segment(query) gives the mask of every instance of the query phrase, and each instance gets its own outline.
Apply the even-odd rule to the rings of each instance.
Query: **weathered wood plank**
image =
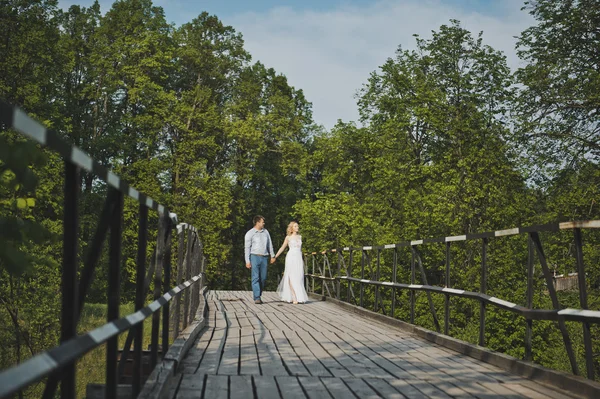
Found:
[[[423,340],[375,320],[367,319],[327,302],[313,301],[299,306],[280,302],[275,293],[263,292],[263,305],[254,305],[251,291],[219,291],[207,293],[209,312],[206,328],[179,367],[178,373],[168,393],[170,398],[176,390],[178,398],[192,398],[211,397],[305,398],[333,397],[338,398],[358,397],[415,398],[531,398],[575,398],[575,396],[511,374],[500,369]]]
[[[411,384],[416,388],[425,394],[428,398],[450,399],[451,397],[443,392],[443,391],[435,387],[432,383],[421,380],[422,381],[411,381]]]
[[[257,313],[247,311],[247,309],[245,309],[243,313],[250,324],[250,327],[256,330],[263,328],[266,328],[260,319]]]
[[[351,377],[352,375],[349,371],[338,362],[335,357],[333,357],[321,343],[316,341],[313,336],[306,332],[301,331],[297,331],[298,335],[315,356],[333,376],[342,378]]]
[[[236,312],[232,310],[230,310],[226,312],[227,318],[229,322],[229,328],[232,329],[238,329],[241,327]]]
[[[254,330],[254,342],[258,356],[258,360],[260,365],[261,375],[266,376],[280,376],[289,375],[283,363],[282,358],[272,337],[270,332],[265,330]]]
[[[208,321],[208,325],[199,336],[195,344],[190,349],[188,353],[179,366],[182,373],[189,374],[195,373],[212,339],[215,328],[215,312],[210,312],[207,317]]]
[[[239,327],[240,328],[242,329],[247,328],[252,329],[254,328],[252,324],[248,319],[244,310],[245,309],[240,309],[236,310],[236,316],[238,321]]]
[[[328,378],[322,380],[328,391],[331,396],[335,399],[346,399],[351,398],[354,396],[352,392],[349,387],[345,384],[341,378]]]
[[[165,394],[164,399],[171,399],[175,398],[180,384],[183,377],[183,374],[178,374],[170,381],[169,386],[166,393]]]
[[[434,381],[436,380],[430,380],[430,383],[445,394],[450,396],[454,398],[458,398],[471,399],[476,397],[466,392],[460,384],[460,382],[454,381],[451,383],[450,381],[442,380]]]
[[[234,375],[238,374],[239,359],[240,351],[240,330],[236,328],[229,328],[227,331],[227,336],[220,364],[217,370],[217,374]]]
[[[363,365],[352,358],[337,345],[320,332],[313,332],[309,334],[315,339],[315,340],[319,342],[330,355],[335,358],[337,362],[341,365],[347,370],[354,367],[363,367]]]
[[[232,375],[229,382],[230,386],[229,393],[229,399],[246,399],[254,397],[254,393],[252,383],[252,377],[248,375],[237,375],[239,376]]]
[[[309,376],[311,374],[306,368],[302,361],[296,354],[282,331],[278,330],[272,330],[270,333],[283,362],[291,375]]]
[[[481,382],[480,385],[485,389],[485,393],[479,396],[486,398],[491,398],[499,396],[503,398],[512,399],[521,399],[525,398],[525,397],[510,389],[503,384],[498,382],[492,383],[485,382]]]
[[[396,377],[391,373],[384,368],[380,367],[373,359],[371,359],[360,351],[356,349],[357,344],[353,345],[335,334],[327,332],[322,332],[323,335],[336,345],[355,361],[355,364],[351,366],[346,366],[349,371],[356,377],[362,377],[387,378]]]
[[[357,397],[366,399],[377,398],[381,397],[362,379],[356,378],[350,378],[352,379],[343,380],[344,382]]]
[[[275,380],[273,376],[261,376],[263,377],[254,376],[253,380],[256,390],[256,397],[260,399],[280,399],[279,389]]]
[[[416,388],[407,381],[400,379],[385,380],[399,392],[407,398],[413,399],[424,399],[429,398],[425,394]]]
[[[275,378],[279,387],[281,395],[283,399],[305,399],[306,397],[301,387],[297,377],[293,376],[280,376]]]
[[[314,376],[332,377],[332,375],[323,365],[321,362],[305,344],[294,331],[288,332],[283,332],[292,346],[295,352],[302,361],[310,373]]]
[[[205,376],[201,376],[193,374],[191,375],[183,375],[177,391],[177,399],[184,399],[201,398],[202,393],[203,391]]]
[[[327,389],[320,378],[314,377],[297,377],[304,390],[309,398],[311,399],[332,398]],[[327,378],[324,380],[328,380]]]
[[[386,379],[368,378],[370,379],[365,379],[365,382],[382,397],[389,399],[406,399],[406,397],[390,385],[388,383]]]
[[[572,396],[565,392],[559,391],[554,388],[548,387],[538,383],[534,383],[534,382],[526,379],[522,379],[519,384],[520,385],[545,395],[545,397],[555,399],[572,398],[576,398],[576,396]]]
[[[274,330],[279,328],[271,321],[269,317],[267,317],[267,314],[263,312],[255,312],[255,317],[259,320],[261,325],[265,328],[269,330]]]
[[[255,347],[254,335],[255,329],[245,327],[240,332],[240,374],[245,375],[256,375],[260,374],[260,369],[256,346]]]
[[[216,374],[218,367],[221,355],[220,351],[225,342],[226,336],[225,334],[226,330],[226,324],[223,318],[221,323],[217,317],[217,326],[214,331],[213,336],[206,350],[206,354],[204,355],[196,373],[203,374]]]
[[[225,375],[208,375],[206,379],[203,398],[207,398],[224,399],[228,399],[229,391],[229,376]]]
[[[352,335],[340,332],[337,335],[342,339],[347,342],[357,350],[388,373],[394,376],[394,377],[404,379],[413,378],[414,376],[396,363],[392,362],[384,357],[380,352],[384,352],[384,349],[369,342],[364,336],[357,334]],[[417,374],[412,367],[413,374]],[[401,364],[406,367],[406,363]]]

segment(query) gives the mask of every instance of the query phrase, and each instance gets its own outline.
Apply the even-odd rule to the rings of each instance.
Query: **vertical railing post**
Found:
[[[188,281],[191,277],[190,267],[193,247],[195,239],[195,237],[192,233],[192,231],[188,229],[187,231],[186,244],[186,250],[184,258],[184,281]],[[189,318],[189,301],[190,295],[189,290],[186,289],[183,294],[183,324],[182,328],[184,329],[187,327]]]
[[[62,282],[61,329],[61,344],[76,336],[77,318],[78,311],[77,307],[78,301],[77,282],[78,222],[78,207],[79,173],[78,167],[65,160],[64,204],[63,229],[64,227]],[[76,385],[75,381],[76,375],[75,362],[63,368],[61,383],[61,399],[74,398]]]
[[[411,249],[413,253],[414,257],[418,264],[420,272],[421,272],[422,284],[429,285],[428,282],[424,267],[423,266],[421,257],[418,250],[413,246]],[[428,301],[431,313],[436,330],[439,334],[440,330],[440,327],[432,297],[430,292],[426,290],[426,294]]]
[[[163,258],[165,255],[166,236],[168,227],[167,223],[171,223],[163,217],[159,217],[158,224],[157,245],[155,259],[154,285],[153,298],[156,301],[161,295]],[[152,316],[151,350],[150,359],[150,367],[152,370],[156,366],[158,358],[159,330],[160,320],[160,311],[155,311]]]
[[[577,263],[579,291],[580,303],[581,309],[588,309],[587,298],[587,290],[585,270],[583,258],[583,248],[582,237],[580,228],[574,228],[575,254]],[[594,381],[594,368],[592,347],[590,325],[588,322],[584,321],[582,324],[585,350],[586,366],[587,378]]]
[[[445,296],[445,309],[444,334],[449,336],[450,312],[450,295],[446,293]],[[450,242],[446,242],[446,254],[445,277],[445,284],[446,288],[450,288]]]
[[[163,258],[163,269],[164,273],[163,288],[163,294],[166,294],[170,290],[171,280],[171,275],[172,239],[172,222],[166,211],[164,216],[167,227],[165,243],[165,254]],[[170,307],[170,302],[163,304],[162,311],[162,358],[164,358],[168,350],[169,344],[169,327],[170,319],[169,315]]]
[[[136,288],[135,311],[139,310],[144,306],[145,296],[144,289],[145,271],[147,244],[147,235],[148,209],[145,204],[139,204],[139,209],[138,241],[136,267]],[[142,364],[143,322],[134,327],[134,333],[135,337],[134,342],[134,362],[132,380],[132,398],[136,398],[141,390],[142,372],[143,368]]]
[[[394,247],[393,252],[393,258],[392,279],[392,283],[395,284],[397,283],[397,249],[398,248]],[[396,292],[396,288],[394,285],[392,288],[392,299],[390,316],[395,319]]]
[[[315,258],[314,254],[311,254],[312,268],[312,292],[315,293]]]
[[[486,294],[487,282],[487,267],[486,263],[488,239],[483,237],[482,242],[482,249],[481,272],[480,291],[482,294]],[[480,318],[479,341],[479,346],[485,346],[485,327],[486,307],[486,303],[482,300],[480,303]]]
[[[381,250],[377,248],[376,272],[376,277],[375,275],[376,281],[378,281],[379,283],[380,277],[380,256]],[[379,291],[379,285],[375,285],[375,298],[374,311],[378,313],[379,307],[379,296],[380,292]]]
[[[410,324],[414,324],[415,302],[415,294],[413,289],[410,289],[409,293],[410,297]],[[413,285],[415,284],[415,252],[413,247],[411,247],[411,256],[412,254],[411,261],[411,269],[410,284]]]
[[[120,273],[121,251],[122,229],[123,196],[120,192],[117,196],[114,211],[111,217],[110,228],[109,256],[108,289],[107,298],[108,296],[107,323],[119,319],[120,291]],[[118,373],[117,355],[118,349],[118,335],[107,340],[106,351],[106,377],[105,396],[107,399],[117,397]]]
[[[188,261],[188,265],[186,268],[186,280],[188,281],[192,278],[194,270],[194,258],[196,251],[198,241],[195,235],[192,235],[192,243],[190,249],[190,253]],[[186,320],[186,325],[189,326],[193,320],[194,315],[193,310],[193,291],[191,285],[186,291],[188,294],[186,298],[188,312]]]
[[[364,250],[361,250],[361,280],[364,278],[365,260],[366,254]],[[364,283],[361,281],[360,285],[360,307],[364,307],[363,299],[364,295]]]
[[[337,295],[336,299],[341,300],[341,283],[340,279],[342,258],[342,253],[340,248],[336,248],[337,256],[337,262],[336,283],[336,291]]]
[[[326,252],[324,252],[323,255],[323,260],[322,277],[326,277]],[[326,281],[327,280],[321,279],[321,294],[324,298],[325,296],[325,289]]]
[[[538,232],[531,232],[530,236],[535,246],[544,275],[549,295],[552,301],[554,309],[560,310],[560,305],[556,291],[553,283],[552,276],[548,267],[546,258]],[[560,315],[558,315],[558,324],[569,359],[573,374],[579,375],[579,372],[575,355],[573,350],[571,341],[566,327],[564,318]]]
[[[195,276],[201,274],[201,267],[203,252],[203,246],[201,241],[198,238],[196,241],[196,249],[194,252],[194,268],[193,275]],[[190,319],[190,323],[193,321],[198,309],[200,301],[199,299],[201,286],[199,281],[192,286],[192,293],[193,303],[191,315]]]
[[[350,247],[349,254],[349,263],[346,269],[346,271],[347,277],[351,277],[353,256],[353,251]],[[347,302],[351,304],[351,286],[352,282],[349,280],[347,280]]]
[[[176,284],[178,285],[182,283],[183,273],[184,252],[185,238],[185,230],[182,226],[182,230],[177,232],[178,236],[178,244],[177,267],[177,271]],[[174,333],[173,335],[175,339],[179,334],[181,319],[181,293],[178,293],[174,299],[175,300],[174,307]]]
[[[526,305],[528,309],[532,309],[533,303],[533,285],[534,263],[534,249],[532,239],[528,234],[527,238],[528,250],[527,275],[527,284],[526,301]],[[525,348],[525,360],[530,361],[532,360],[532,318],[526,318]]]

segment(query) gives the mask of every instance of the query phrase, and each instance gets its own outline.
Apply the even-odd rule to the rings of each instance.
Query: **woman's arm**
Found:
[[[288,243],[288,237],[287,235],[281,247],[278,251],[276,255],[275,254],[275,259],[283,252],[286,247]]]

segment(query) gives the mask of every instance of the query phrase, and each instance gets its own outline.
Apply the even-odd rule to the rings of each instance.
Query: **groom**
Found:
[[[251,270],[253,295],[255,304],[262,304],[261,296],[265,283],[267,275],[267,261],[270,253],[271,263],[275,263],[275,257],[271,238],[268,231],[264,228],[265,220],[263,216],[258,215],[253,218],[254,227],[247,232],[245,236],[245,257],[246,267]]]

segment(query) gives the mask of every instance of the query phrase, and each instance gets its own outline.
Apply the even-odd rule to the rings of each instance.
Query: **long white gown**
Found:
[[[289,249],[285,259],[285,267],[284,274],[277,289],[277,293],[282,301],[303,303],[308,301],[308,297],[304,285],[304,267],[301,249],[302,245],[302,240],[300,236],[290,236],[288,239],[288,245]]]

